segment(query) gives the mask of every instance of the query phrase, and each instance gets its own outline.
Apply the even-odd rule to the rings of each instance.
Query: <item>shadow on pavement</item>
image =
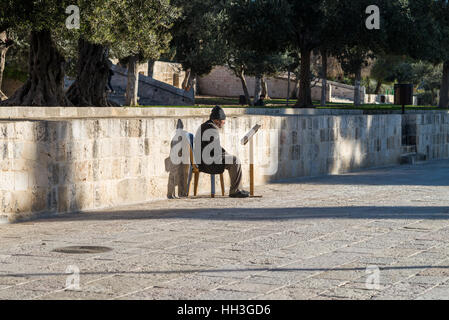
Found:
[[[418,165],[409,165],[372,169],[364,169],[364,171],[347,173],[339,175],[333,175],[314,177],[307,177],[296,179],[287,179],[275,182],[280,184],[285,183],[299,183],[304,184],[343,185],[356,185],[381,186],[449,186],[449,168],[447,160],[438,160],[436,161],[431,161]]]
[[[366,271],[366,265],[365,267],[349,268],[254,268],[232,269],[199,269],[177,270],[160,270],[138,271],[115,271],[111,274],[122,275],[130,275],[137,274],[135,275],[150,274],[179,274],[202,273],[200,274],[208,273],[215,274],[213,273],[230,272],[262,272],[266,271],[270,272],[321,272],[344,271]],[[449,266],[438,266],[425,265],[421,266],[391,266],[385,267],[379,266],[380,271],[394,270],[433,269],[449,269]],[[57,273],[34,273],[12,274],[0,274],[0,277],[31,277],[54,276],[67,276],[67,273]],[[110,275],[112,272],[81,272],[80,275]]]
[[[225,221],[275,221],[309,219],[424,219],[449,219],[449,206],[384,206],[351,206],[349,207],[300,207],[278,208],[220,208],[216,209],[212,208],[190,209],[185,208],[169,209],[147,209],[103,211],[99,212],[92,212],[65,214],[59,217],[43,218],[31,221],[30,223],[77,221],[141,220],[164,219],[191,219]]]

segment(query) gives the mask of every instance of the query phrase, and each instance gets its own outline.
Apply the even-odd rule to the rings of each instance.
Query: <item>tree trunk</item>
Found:
[[[264,99],[267,100],[272,99],[269,96],[268,86],[267,79],[264,77],[263,76],[261,80],[262,86],[262,96],[264,96]]]
[[[301,51],[300,82],[299,95],[298,100],[295,106],[301,108],[308,108],[313,107],[311,96],[310,75],[311,54],[311,50],[302,46]]]
[[[262,82],[261,76],[256,76],[255,79],[255,83],[254,100],[254,105],[257,105],[260,99],[262,91],[262,85],[261,80]]]
[[[354,105],[356,106],[360,106],[361,102],[360,92],[361,76],[361,66],[360,66],[357,71],[355,77],[354,96]]]
[[[153,60],[149,60],[148,63],[148,77],[153,78],[154,69],[155,61]]]
[[[197,83],[197,79],[196,74],[194,74],[190,69],[186,72],[186,76],[182,84],[182,86],[183,90],[188,91],[190,91],[192,88],[194,91],[194,96],[196,95]]]
[[[185,73],[185,77],[182,84],[182,89],[186,91],[188,91],[188,84],[190,80],[191,69],[188,69]]]
[[[300,81],[296,80],[294,82],[294,87],[292,91],[291,96],[290,98],[295,99],[297,99],[299,95],[299,82]]]
[[[439,108],[448,108],[449,104],[449,61],[445,61],[443,65],[443,71],[442,82],[440,92]]]
[[[196,74],[195,74],[192,72],[191,71],[187,87],[189,92],[192,88],[194,91],[194,96],[196,95],[197,83]]]
[[[326,50],[321,50],[322,68],[322,84],[321,97],[321,101],[320,105],[322,106],[326,106],[327,99],[327,70],[328,66],[327,61],[327,54]]]
[[[138,56],[132,56],[129,58],[128,67],[128,76],[127,80],[126,99],[126,105],[131,106],[137,106],[138,104],[138,82],[139,78],[138,69]]]
[[[382,82],[383,81],[379,80],[377,82],[376,88],[374,92],[374,94],[378,95],[380,92],[382,86]]]
[[[78,42],[78,57],[77,76],[75,82],[71,85],[66,94],[67,98],[76,106],[95,106],[104,107],[111,106],[107,99],[106,89],[109,73],[109,67],[107,53],[107,48],[101,45],[91,43],[81,38]]]
[[[0,101],[2,101],[8,99],[8,97],[2,92],[1,87],[2,89],[3,75],[6,58],[6,53],[9,48],[13,43],[12,41],[7,41],[7,36],[6,31],[2,31],[4,32],[0,32]]]
[[[52,40],[51,35],[49,30],[43,30],[41,31],[31,31],[30,42],[29,65],[29,73],[28,78],[24,85],[15,92],[12,97],[2,102],[2,105],[29,106],[63,106],[72,105],[66,97],[64,93],[64,58],[57,50]]]
[[[254,106],[253,102],[251,101],[251,97],[250,97],[248,89],[246,80],[244,74],[243,70],[239,75],[240,81],[241,79],[242,86],[246,100],[248,105],[253,106]]]

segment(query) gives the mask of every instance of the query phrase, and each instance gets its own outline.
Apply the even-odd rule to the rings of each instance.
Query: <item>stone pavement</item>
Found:
[[[167,200],[95,212],[67,215],[55,218],[0,226],[0,299],[445,299],[449,298],[449,161],[436,161],[417,165],[377,169],[342,175],[303,179],[268,185],[256,189],[264,198],[240,199],[200,197],[196,199]],[[57,248],[75,245],[107,246],[114,250],[99,254],[65,254],[51,251]],[[80,272],[79,290],[65,290],[67,278],[79,267]]]

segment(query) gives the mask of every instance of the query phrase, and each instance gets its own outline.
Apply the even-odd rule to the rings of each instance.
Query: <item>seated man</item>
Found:
[[[245,198],[249,197],[249,192],[239,189],[241,184],[242,172],[240,161],[238,158],[227,153],[225,149],[221,147],[219,135],[219,129],[223,128],[226,118],[224,111],[221,107],[217,106],[213,108],[210,116],[210,120],[202,124],[195,137],[195,143],[194,147],[195,153],[195,160],[200,171],[210,174],[222,174],[224,170],[228,170],[231,182],[230,193],[230,197],[237,198]]]

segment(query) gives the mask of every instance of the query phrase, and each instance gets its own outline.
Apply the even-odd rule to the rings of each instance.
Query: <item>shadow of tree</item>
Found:
[[[134,275],[167,274],[193,274],[197,273],[204,274],[210,274],[226,272],[324,272],[347,271],[366,271],[366,265],[365,267],[345,268],[277,268],[244,268],[240,269],[236,268],[230,269],[221,268],[215,269],[199,269],[173,270],[160,270],[138,271],[125,271],[103,272],[80,272],[80,275],[109,275],[113,274],[122,275]],[[433,269],[449,269],[449,266],[443,265],[436,266],[428,265],[416,265],[414,266],[379,266],[379,271],[396,270],[410,270]],[[57,276],[67,276],[67,273],[48,272],[50,273],[28,273],[0,274],[0,277],[34,277]]]
[[[404,206],[352,206],[350,207],[296,207],[274,208],[215,208],[198,209],[182,208],[170,209],[120,210],[78,213],[68,214],[58,217],[45,218],[34,220],[33,223],[39,223],[55,221],[82,221],[139,220],[172,219],[230,221],[279,221],[309,219],[449,219],[449,206],[428,206],[424,207]]]

